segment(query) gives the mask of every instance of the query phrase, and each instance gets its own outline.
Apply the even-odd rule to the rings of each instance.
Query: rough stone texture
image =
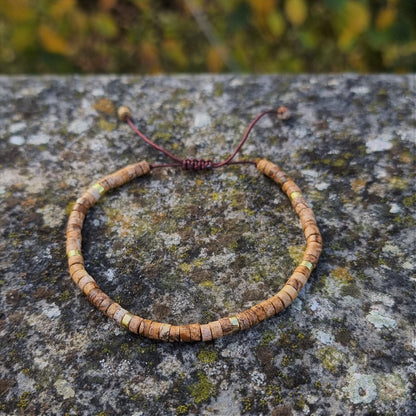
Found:
[[[308,415],[412,415],[416,414],[415,257],[415,76],[186,76],[171,77],[0,77],[0,268],[0,414],[51,415]],[[167,162],[166,157],[151,149],[115,118],[117,106],[130,105],[135,120],[150,137],[180,156],[223,159],[240,138],[250,120],[262,110],[284,104],[292,110],[291,120],[264,119],[244,147],[240,158],[265,157],[279,165],[294,178],[314,208],[325,241],[320,264],[295,302],[285,311],[251,329],[205,344],[166,344],[140,338],[121,329],[95,309],[68,277],[64,239],[66,216],[77,196],[97,179],[134,161]],[[147,318],[174,323],[205,322],[240,311],[276,293],[297,263],[305,242],[297,219],[279,188],[250,166],[233,166],[204,174],[162,168],[107,195],[87,214],[83,245],[87,269],[107,294],[128,309]]]

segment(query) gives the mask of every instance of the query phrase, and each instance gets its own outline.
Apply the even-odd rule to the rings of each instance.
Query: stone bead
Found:
[[[127,118],[131,118],[131,114],[130,109],[126,106],[122,106],[118,108],[117,113],[119,120],[124,122]]]
[[[169,342],[178,342],[180,339],[180,327],[175,325],[172,325],[170,329],[169,336]]]
[[[144,337],[149,337],[150,325],[151,327],[152,321],[144,318],[139,328],[139,335],[146,336]]]
[[[110,305],[106,312],[106,314],[109,318],[113,319],[115,314],[121,307],[118,303],[114,302],[114,303]]]
[[[189,325],[180,325],[180,331],[179,329],[180,335],[180,340],[183,342],[190,342],[191,340],[191,334],[190,330]]]
[[[170,330],[172,326],[173,325],[162,323],[160,328],[159,335],[159,339],[163,341],[169,341],[170,334]]]
[[[210,341],[213,339],[210,327],[208,324],[204,324],[200,326],[201,334],[202,341]]]
[[[298,294],[298,292],[293,286],[286,284],[285,285],[282,289],[282,291],[286,293],[286,294],[290,296],[292,303],[297,296]]]
[[[251,326],[251,323],[248,317],[245,312],[242,312],[237,315],[237,318],[239,322],[240,327],[242,330],[247,329]]]
[[[222,328],[223,334],[225,335],[230,333],[233,332],[233,326],[229,318],[223,318],[218,320]]]
[[[268,318],[276,314],[273,304],[268,300],[266,300],[259,303],[259,307],[260,305],[264,311],[266,315],[266,318]]]
[[[286,293],[283,289],[279,291],[276,296],[281,300],[285,308],[291,304],[292,302],[292,300],[288,293]]]
[[[268,299],[271,302],[275,309],[276,314],[280,313],[285,307],[285,306],[283,302],[280,297],[277,294],[272,297]]]
[[[200,325],[199,323],[195,323],[193,324],[189,324],[190,333],[191,341],[200,341],[201,339],[201,334]]]
[[[267,316],[263,308],[258,304],[249,309],[251,310],[250,311],[254,312],[259,322],[263,321]]]
[[[143,320],[144,319],[136,315],[134,315],[130,321],[129,323],[129,327],[128,329],[132,332],[138,334],[139,328]]]
[[[222,337],[223,335],[222,327],[218,321],[212,321],[214,322],[209,322],[208,324],[211,330],[212,335],[212,339],[216,339]]]
[[[93,282],[89,282],[84,286],[83,291],[87,296],[89,295],[90,291],[98,287],[97,283],[94,280]]]
[[[120,325],[121,325],[121,321],[123,320],[125,314],[129,312],[125,309],[120,307],[116,312],[113,317],[114,320]]]
[[[149,338],[159,340],[159,335],[161,324],[161,323],[153,321],[150,326],[149,331]]]

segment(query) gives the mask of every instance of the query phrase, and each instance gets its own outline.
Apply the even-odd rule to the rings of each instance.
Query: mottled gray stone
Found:
[[[0,77],[0,342],[0,415],[212,415],[307,415],[416,414],[415,317],[415,187],[415,76],[362,76],[350,74],[321,76],[194,76]],[[265,157],[279,165],[297,181],[315,211],[324,239],[324,250],[319,265],[295,302],[284,312],[251,329],[205,344],[163,344],[131,335],[94,309],[68,276],[64,240],[66,216],[77,196],[98,178],[143,158],[150,163],[166,163],[168,158],[149,147],[116,119],[115,109],[122,104],[130,106],[136,123],[155,141],[181,157],[223,159],[233,149],[249,123],[261,110],[286,105],[294,115],[288,121],[266,118],[256,128],[238,158]],[[148,318],[174,323],[204,322],[240,311],[276,293],[300,259],[304,241],[297,218],[277,186],[250,166],[232,166],[211,172],[193,173],[164,168],[104,196],[88,214],[82,238],[87,269],[106,292],[129,310]]]

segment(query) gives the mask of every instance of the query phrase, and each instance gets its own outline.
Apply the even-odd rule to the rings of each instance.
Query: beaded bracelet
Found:
[[[291,304],[307,281],[319,258],[322,248],[322,239],[312,210],[308,205],[295,182],[277,166],[265,159],[257,161],[231,161],[244,143],[255,124],[266,114],[276,114],[276,110],[265,111],[255,118],[249,126],[241,141],[232,154],[225,161],[218,163],[208,160],[180,159],[154,143],[138,130],[132,121],[128,107],[119,107],[118,114],[120,119],[128,123],[137,134],[150,145],[164,153],[175,161],[176,163],[152,165],[145,161],[127,166],[101,179],[89,188],[76,202],[69,217],[66,233],[66,249],[70,274],[73,280],[85,294],[93,305],[110,318],[114,319],[118,324],[132,332],[151,339],[173,342],[209,341],[237,331],[246,329],[278,313]],[[157,322],[134,315],[114,301],[100,289],[96,281],[85,270],[81,247],[82,237],[81,232],[86,213],[99,199],[105,192],[123,185],[138,177],[147,174],[154,168],[167,167],[181,167],[188,170],[210,170],[229,164],[240,164],[247,163],[255,165],[258,170],[280,185],[300,219],[307,243],[303,258],[283,287],[277,294],[240,313],[205,324],[196,323],[184,325],[175,325]],[[287,118],[288,110],[284,107],[280,107],[277,112],[277,116],[282,119]]]

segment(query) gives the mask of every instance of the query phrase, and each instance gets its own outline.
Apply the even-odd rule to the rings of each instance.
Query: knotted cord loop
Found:
[[[221,162],[216,163],[211,160],[197,159],[190,159],[188,158],[182,159],[172,154],[168,151],[151,140],[136,127],[131,118],[131,111],[126,107],[124,106],[119,108],[118,112],[120,120],[127,122],[134,132],[147,143],[156,149],[169,157],[177,163],[150,165],[151,169],[163,167],[181,167],[185,170],[199,171],[200,170],[210,170],[221,167],[228,164],[252,164],[256,165],[256,162],[251,160],[243,161],[232,161],[243,145],[257,122],[266,115],[271,114],[277,115],[278,119],[286,119],[290,117],[290,114],[286,107],[280,107],[276,110],[267,110],[259,114],[248,126],[241,140],[230,156],[228,158]],[[282,117],[285,113],[287,117]]]
[[[182,162],[182,168],[186,170],[192,170],[196,171],[201,170],[209,170],[213,169],[214,164],[211,160],[195,159],[184,159]]]

